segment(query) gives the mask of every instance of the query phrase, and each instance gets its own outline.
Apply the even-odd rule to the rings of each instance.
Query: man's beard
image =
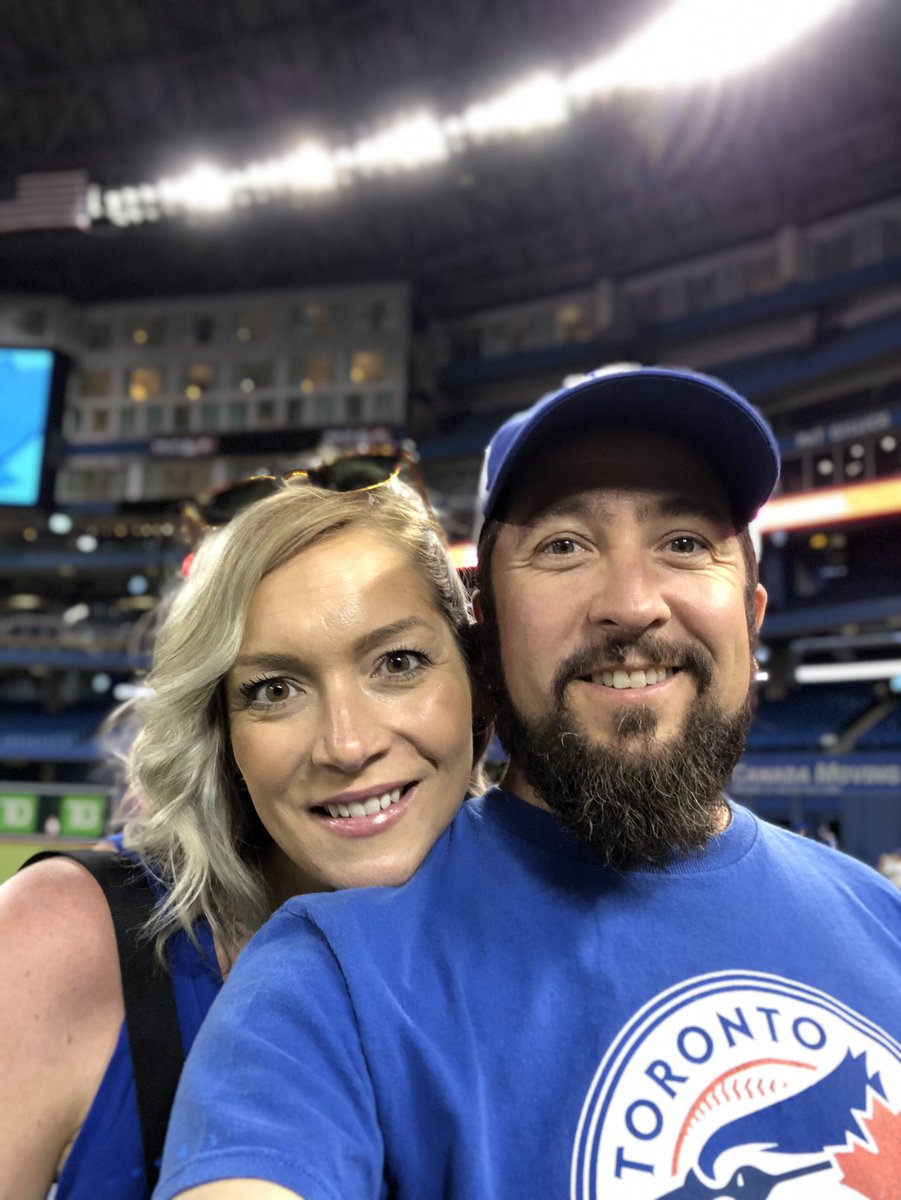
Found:
[[[696,645],[683,645],[645,636],[634,638],[615,636],[576,653],[561,664],[554,681],[555,709],[534,722],[523,717],[511,700],[500,669],[499,645],[488,651],[498,703],[497,733],[506,751],[538,795],[571,831],[598,852],[603,861],[621,870],[645,866],[664,867],[675,853],[703,849],[721,826],[724,802],[722,793],[744,749],[752,715],[750,688],[752,662],[749,655],[749,693],[735,715],[726,714],[709,693],[715,667],[709,652]],[[633,746],[599,744],[584,731],[565,702],[569,683],[591,673],[598,663],[624,662],[629,651],[648,665],[678,664],[693,677],[698,692],[681,728],[667,743],[656,742],[657,715],[652,706],[635,702],[613,717],[614,737]]]

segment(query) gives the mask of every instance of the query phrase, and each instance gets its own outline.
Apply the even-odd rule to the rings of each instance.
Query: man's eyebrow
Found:
[[[701,519],[715,525],[734,531],[734,524],[728,511],[714,503],[695,496],[673,494],[663,496],[650,500],[638,510],[639,519],[648,519],[665,517]]]
[[[538,504],[528,511],[521,522],[516,522],[525,533],[538,524],[548,519],[568,517],[577,517],[588,518],[597,507],[583,498],[576,496],[565,496],[546,505]]]
[[[353,645],[354,654],[362,655],[415,629],[431,630],[430,624],[423,618],[415,615],[411,615],[372,630],[361,636]],[[289,652],[260,651],[256,653],[241,655],[235,659],[232,668],[250,668],[260,670],[305,672],[309,665],[303,659]]]
[[[664,517],[677,517],[702,519],[716,525],[733,528],[732,520],[727,511],[714,503],[695,496],[676,494],[669,494],[649,499],[640,505],[637,511],[638,519],[645,520]],[[523,533],[545,520],[565,517],[588,518],[603,510],[604,505],[579,496],[565,496],[546,505],[538,505],[526,514],[521,523]]]

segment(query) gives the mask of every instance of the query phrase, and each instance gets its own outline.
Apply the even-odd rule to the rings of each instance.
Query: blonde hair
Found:
[[[221,684],[238,654],[253,593],[262,579],[299,552],[352,526],[366,525],[386,534],[406,550],[471,668],[473,649],[472,617],[466,594],[432,518],[415,492],[398,480],[371,490],[339,493],[308,486],[289,487],[249,507],[224,528],[207,536],[193,562],[189,577],[173,601],[157,636],[148,695],[138,704],[141,728],[128,757],[128,796],[138,813],[125,826],[126,845],[136,850],[164,884],[167,892],[148,928],[161,954],[167,938],[180,928],[190,935],[197,921],[205,917],[222,946],[236,949],[270,916],[272,907],[258,852],[267,839],[233,761]],[[469,795],[484,790],[478,759],[475,755]]]

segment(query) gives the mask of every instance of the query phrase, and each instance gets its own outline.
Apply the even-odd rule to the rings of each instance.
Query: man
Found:
[[[597,373],[542,400],[499,430],[486,456],[478,606],[502,739],[512,758],[503,787],[466,806],[414,879],[402,887],[290,901],[244,954],[191,1054],[170,1128],[159,1200],[267,1200],[301,1195],[305,1200],[510,1200],[553,1196],[581,1200],[875,1198],[901,1195],[901,893],[855,861],[765,825],[724,796],[750,721],[754,641],[766,607],[747,526],[778,480],[778,456],[769,426],[740,396],[716,380],[686,371],[628,368]]]

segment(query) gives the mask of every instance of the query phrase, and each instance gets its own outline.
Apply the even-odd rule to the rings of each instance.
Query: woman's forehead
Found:
[[[364,615],[371,604],[381,609],[415,605],[438,611],[432,586],[416,557],[407,546],[390,532],[368,523],[359,523],[333,532],[298,550],[263,577],[255,588],[249,604],[245,625],[245,636],[261,623],[270,624],[277,616],[282,624],[299,626],[315,615],[325,619],[343,614]]]

